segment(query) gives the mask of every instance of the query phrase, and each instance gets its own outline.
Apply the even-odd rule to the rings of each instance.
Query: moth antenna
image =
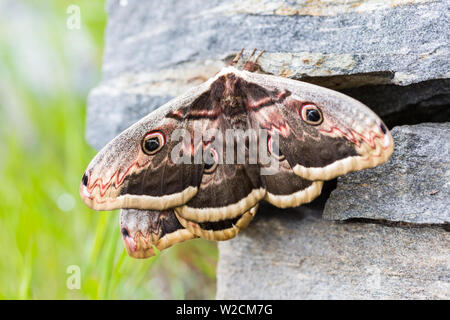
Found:
[[[251,59],[254,55],[257,49],[255,47],[247,59],[246,64],[248,61],[249,63]]]
[[[264,49],[262,50],[261,50],[259,54],[258,54],[254,60],[254,61],[256,64],[258,60],[262,55],[265,51]]]
[[[233,66],[238,63],[238,62],[241,58],[244,51],[244,49],[243,47],[240,51],[234,58],[231,62],[230,65]]]

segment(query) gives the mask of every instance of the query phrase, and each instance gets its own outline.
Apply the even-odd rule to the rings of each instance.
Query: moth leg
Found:
[[[235,56],[233,60],[231,61],[230,66],[233,66],[237,64],[241,58],[244,50],[244,48],[242,48],[239,53]]]
[[[259,59],[265,51],[264,49],[262,50],[261,50],[254,60],[254,63],[257,63]]]

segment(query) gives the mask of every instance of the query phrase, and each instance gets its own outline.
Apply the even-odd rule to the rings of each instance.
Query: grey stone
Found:
[[[167,69],[161,72],[125,73],[118,77],[110,79],[105,78],[100,85],[91,91],[88,98],[87,129],[86,136],[89,143],[97,149],[102,147],[119,133],[141,118],[170,100],[211,77],[226,64],[222,62],[210,62],[182,66],[183,70],[178,67]],[[105,58],[105,65],[108,59]]]
[[[108,1],[108,41],[104,71],[107,79],[124,73],[160,70],[189,61],[198,61],[221,58],[227,54],[233,54],[241,48],[261,48],[268,52],[260,61],[264,70],[268,72],[298,78],[304,76],[328,76],[338,74],[354,74],[376,72],[380,76],[372,78],[378,83],[409,84],[431,79],[448,77],[450,71],[449,50],[450,36],[447,31],[449,26],[448,16],[449,6],[448,1],[429,1],[423,0],[382,2],[374,0],[349,1],[337,3],[333,1],[311,2],[286,0],[212,1],[192,0],[181,3],[175,0],[165,1],[163,6],[159,1],[129,1],[127,6],[120,5],[120,1]]]
[[[95,89],[89,96],[88,101],[90,108],[87,115],[87,125],[86,138],[88,142],[98,150],[104,146],[118,134],[143,117],[166,102],[172,97],[162,96],[153,96],[142,94],[128,94],[125,92],[115,95],[105,94],[97,94]]]
[[[281,211],[273,208],[262,208],[251,225],[234,239],[219,243],[219,262],[217,272],[217,299],[450,299],[450,262],[449,254],[450,234],[440,228],[422,227],[418,228],[402,227],[393,227],[370,223],[348,223],[325,221],[318,216],[303,212],[303,207]]]
[[[364,86],[362,87],[338,90],[362,102],[367,105],[380,116],[387,125],[391,128],[395,126],[407,124],[415,124],[423,122],[446,122],[450,121],[450,79],[443,80],[431,80],[405,86],[389,85]]]
[[[397,127],[391,130],[396,144],[394,154],[386,164],[340,177],[337,186],[326,203],[322,220],[319,212],[304,206],[292,209],[282,210],[265,205],[260,208],[257,219],[245,230],[234,239],[219,244],[219,255],[217,298],[223,299],[450,299],[450,235],[448,231],[450,219],[450,123],[425,123],[420,125]],[[328,220],[347,220],[346,222]]]
[[[450,224],[450,122],[440,124],[434,123],[426,123],[418,125],[395,127],[392,131],[395,147],[392,157],[384,164],[375,168],[351,173],[338,178],[337,189],[333,191],[325,206],[323,217],[330,220],[344,220],[354,218],[371,219],[420,224]]]
[[[279,0],[223,1],[217,0],[163,1],[129,1],[123,6],[119,0],[108,0],[108,17],[102,83],[90,94],[88,111],[87,138],[94,147],[100,148],[128,125],[175,96],[200,83],[215,73],[242,48],[250,49],[256,47],[267,51],[259,60],[263,72],[304,80],[339,90],[348,90],[350,95],[360,98],[383,116],[392,117],[391,125],[402,124],[397,115],[412,106],[419,106],[419,114],[423,115],[423,103],[428,103],[428,109],[440,113],[449,103],[450,97],[448,79],[450,74],[449,45],[450,41],[448,15],[449,4],[445,1],[429,1],[425,0],[381,2],[377,0],[354,0],[342,2],[328,1],[314,2]],[[391,99],[387,99],[386,90],[391,94]]]

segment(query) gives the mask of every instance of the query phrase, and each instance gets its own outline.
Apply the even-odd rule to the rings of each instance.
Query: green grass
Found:
[[[126,253],[120,236],[118,212],[95,212],[86,207],[79,198],[78,189],[82,173],[96,152],[84,140],[87,91],[99,81],[104,28],[106,23],[103,0],[71,1],[53,0],[38,5],[31,1],[13,1],[20,4],[19,9],[34,17],[33,21],[25,20],[18,22],[14,14],[6,12],[0,13],[0,241],[0,299],[116,299],[215,298],[215,268],[217,261],[216,243],[200,240],[191,241],[166,250],[156,257],[144,260],[131,259]],[[77,3],[81,7],[82,30],[68,30],[65,26],[67,5]],[[69,275],[66,271],[70,265],[80,266],[81,274],[81,289],[71,291],[66,284]],[[83,40],[87,49],[81,52],[72,40],[73,32],[77,32],[75,39]],[[80,71],[75,61],[88,61],[89,70]],[[18,41],[25,36],[35,40],[34,47],[27,39]],[[40,60],[39,50],[43,51],[46,62]]]

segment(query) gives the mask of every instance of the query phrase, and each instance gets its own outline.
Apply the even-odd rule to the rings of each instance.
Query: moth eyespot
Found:
[[[205,161],[204,173],[209,174],[213,173],[217,167],[218,163],[218,156],[217,152],[214,148],[210,148],[209,151],[210,152],[208,157]]]
[[[301,107],[300,111],[300,115],[303,121],[304,121],[309,124],[314,126],[319,125],[322,123],[323,119],[322,110],[321,112],[320,108],[313,104],[306,104]]]
[[[153,155],[155,154],[162,149],[165,143],[165,138],[162,132],[158,131],[154,131],[147,133],[143,140],[142,141],[142,150],[145,154],[149,155]]]
[[[126,228],[122,228],[121,231],[121,232],[124,238],[125,237],[130,237],[130,235],[127,229]]]
[[[267,145],[269,153],[274,157],[279,160],[284,160],[285,158],[285,157],[279,148],[279,146],[277,142],[270,136],[268,136]]]

